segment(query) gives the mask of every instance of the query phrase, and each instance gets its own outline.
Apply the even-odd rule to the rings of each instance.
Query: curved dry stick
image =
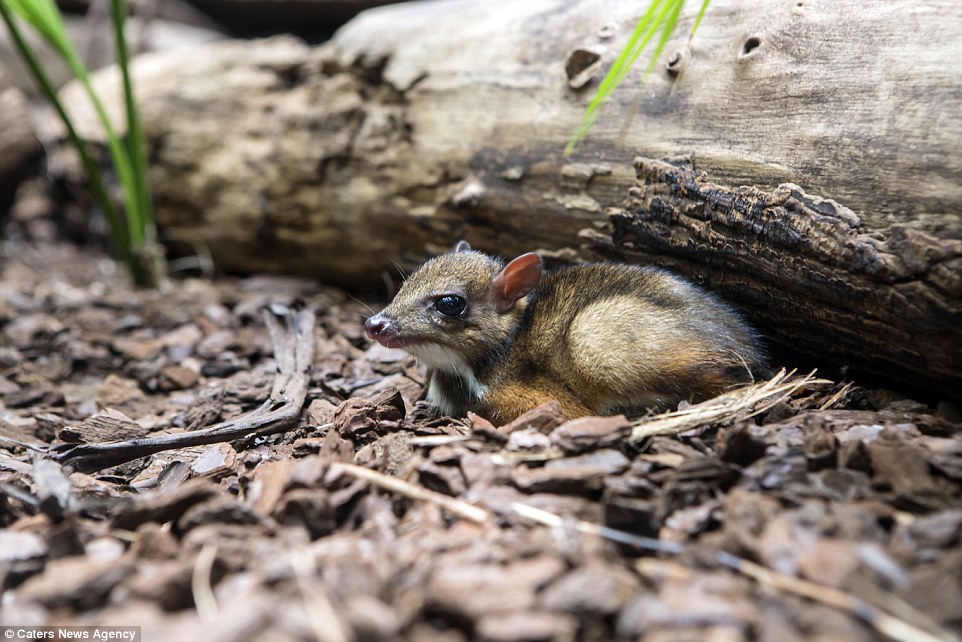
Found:
[[[313,311],[298,304],[291,306],[275,304],[264,312],[265,322],[271,337],[278,371],[269,399],[254,411],[208,428],[187,433],[162,435],[117,442],[60,445],[51,449],[51,458],[78,471],[88,473],[168,450],[230,441],[255,434],[270,434],[285,430],[290,423],[298,419],[306,399],[314,353],[314,338],[315,316]]]

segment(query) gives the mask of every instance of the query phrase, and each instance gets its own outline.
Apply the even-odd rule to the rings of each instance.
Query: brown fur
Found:
[[[559,402],[566,417],[572,418],[594,414],[592,410],[566,388],[548,379],[542,378],[525,382],[513,381],[509,379],[500,385],[492,387],[476,410],[491,421],[501,425],[509,422],[529,410],[552,400]]]
[[[427,262],[406,281],[391,305],[367,322],[368,335],[386,344],[397,340],[429,366],[429,397],[447,413],[463,414],[470,409],[494,421],[506,422],[549,399],[558,399],[568,417],[617,412],[636,412],[652,406],[667,407],[684,400],[699,401],[768,373],[764,355],[751,331],[729,307],[689,283],[660,270],[616,264],[590,264],[541,273],[541,264],[535,255],[525,255],[507,264],[459,244],[456,250]],[[453,317],[438,312],[437,301],[444,296],[458,296],[467,304],[463,312]]]

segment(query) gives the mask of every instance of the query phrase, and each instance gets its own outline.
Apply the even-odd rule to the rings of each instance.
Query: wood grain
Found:
[[[958,397],[962,384],[962,240],[941,240],[904,226],[894,226],[885,242],[862,232],[859,217],[838,203],[806,194],[797,185],[785,184],[769,192],[753,188],[727,188],[710,182],[704,173],[640,157],[635,162],[638,179],[625,208],[610,209],[611,237],[597,236],[620,259],[664,265],[726,295],[754,320],[771,342],[807,356],[811,363],[849,368],[854,376],[868,375],[912,389]]]

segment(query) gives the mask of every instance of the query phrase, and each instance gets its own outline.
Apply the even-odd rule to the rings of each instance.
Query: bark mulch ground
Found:
[[[423,373],[411,357],[364,341],[361,326],[366,307],[339,291],[307,281],[269,277],[176,281],[167,293],[132,289],[114,264],[63,245],[19,248],[0,268],[0,626],[89,624],[141,626],[144,640],[498,641],[627,640],[661,641],[958,640],[962,624],[962,418],[949,403],[933,408],[889,392],[812,381],[723,417],[659,435],[619,417],[564,421],[550,404],[504,427],[480,419],[440,417],[423,399]],[[211,431],[238,429],[225,440],[106,460],[97,442],[205,440]]]

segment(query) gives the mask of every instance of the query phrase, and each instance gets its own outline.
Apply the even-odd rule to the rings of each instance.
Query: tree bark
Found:
[[[796,185],[783,184],[771,192],[749,187],[729,188],[710,183],[704,173],[645,158],[635,160],[638,182],[624,208],[610,208],[611,235],[598,234],[595,239],[619,259],[663,265],[721,293],[745,311],[764,332],[768,341],[805,357],[808,363],[850,368],[852,376],[898,383],[919,392],[958,397],[962,381],[962,240],[939,240],[905,226],[893,225],[884,241],[864,232],[858,215],[836,202],[808,195]]]
[[[763,332],[814,357],[957,397],[960,386],[962,235],[962,71],[962,4],[949,0],[920,4],[903,0],[865,5],[854,0],[817,3],[806,0],[713,1],[694,40],[687,38],[697,7],[690,7],[647,83],[642,82],[644,64],[636,65],[571,159],[561,153],[602,73],[578,89],[568,82],[585,50],[600,54],[604,69],[627,39],[642,9],[636,0],[446,0],[403,4],[365,12],[317,50],[287,39],[213,45],[202,51],[144,58],[135,67],[153,154],[159,217],[169,237],[203,242],[225,269],[299,272],[358,287],[377,283],[398,256],[415,260],[466,238],[479,248],[509,256],[534,249],[568,261],[605,256],[666,264],[705,283],[744,306]],[[634,157],[642,157],[639,184],[609,229],[606,208],[621,205],[635,181]],[[696,173],[650,161],[668,156]]]

